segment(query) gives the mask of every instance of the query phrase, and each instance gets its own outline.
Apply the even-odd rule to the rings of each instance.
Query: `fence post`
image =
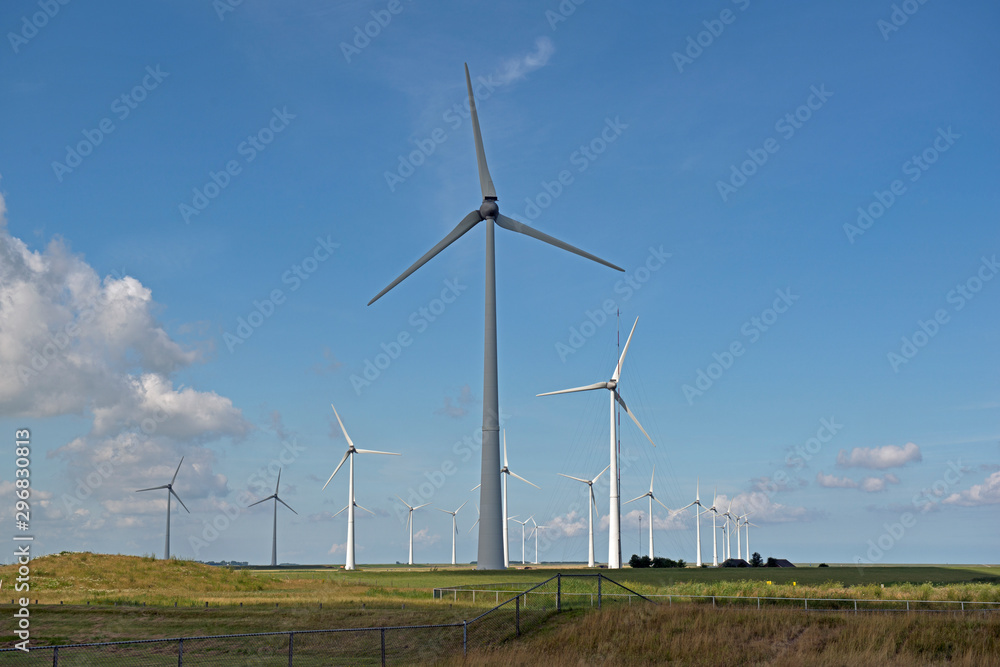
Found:
[[[183,663],[183,637],[178,640],[179,644],[178,649],[178,667],[182,667]]]
[[[289,635],[288,660],[288,667],[293,667],[293,642],[294,632],[290,632]]]
[[[854,610],[856,614],[857,612],[857,601],[855,598],[854,603]]]
[[[909,613],[910,610],[909,605],[909,600],[907,600],[906,603],[906,609]]]
[[[467,655],[467,620],[463,620],[463,656]]]
[[[520,637],[520,600],[521,596],[519,594],[515,599],[515,616],[516,632],[516,636]]]
[[[53,660],[53,667],[58,667],[58,647],[54,647]]]
[[[386,664],[386,659],[385,636],[385,627],[380,628],[381,652],[381,665],[384,667]]]
[[[807,610],[808,610],[808,598],[805,598],[804,601],[804,609]]]
[[[712,597],[713,601],[713,607],[717,606],[716,605],[716,596],[713,595]]]
[[[557,573],[557,612],[561,612],[561,573]]]
[[[668,606],[672,606],[672,595],[668,595]]]
[[[760,608],[760,599],[758,595],[757,600],[757,605],[758,611]]]
[[[964,601],[961,602],[961,608],[963,612],[964,610]]]
[[[603,575],[600,573],[598,573],[598,609],[602,608],[601,607],[602,601],[602,583]]]

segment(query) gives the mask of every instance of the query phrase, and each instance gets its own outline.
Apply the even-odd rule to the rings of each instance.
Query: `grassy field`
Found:
[[[34,645],[256,632],[447,623],[473,618],[492,602],[494,596],[480,596],[477,605],[467,600],[433,599],[433,587],[506,583],[526,588],[558,572],[587,572],[586,568],[545,567],[482,573],[471,568],[383,566],[349,572],[333,567],[227,569],[182,560],[158,561],[148,558],[78,553],[39,558],[31,562],[31,600],[42,606],[32,608],[32,636]],[[657,628],[663,643],[657,650],[679,651],[676,658],[686,664],[698,664],[697,655],[682,653],[687,645],[699,646],[701,641],[683,639],[690,632],[713,632],[719,657],[739,650],[725,624],[734,623],[759,646],[760,661],[785,660],[791,665],[806,652],[815,657],[858,654],[861,664],[933,664],[943,656],[970,656],[968,664],[976,664],[978,647],[994,647],[998,629],[993,616],[903,615],[846,617],[770,610],[766,615],[737,610],[715,610],[690,607],[636,617],[633,622]],[[1000,566],[885,566],[864,568],[837,566],[824,568],[601,570],[616,581],[645,594],[871,598],[881,599],[1000,601]],[[596,623],[610,632],[616,625],[607,619],[618,610],[597,615],[562,614],[531,634],[531,640],[502,649],[510,654],[479,654],[476,659],[499,664],[525,664],[535,641],[541,655],[550,649],[545,642],[568,646],[565,664],[587,662],[587,651],[605,650],[582,644],[566,644],[557,633],[579,634],[578,624]],[[855,646],[848,641],[876,618],[898,647],[896,662],[877,662],[881,651],[870,639]],[[913,639],[915,622],[933,649],[922,649],[932,662],[907,661],[922,644]],[[15,566],[4,566],[0,572],[11,597]],[[977,639],[983,627],[994,633],[994,644]],[[790,649],[779,654],[768,652],[795,636]],[[640,653],[635,662],[657,662],[652,653]],[[7,647],[15,640],[4,628],[0,640]],[[612,662],[632,661],[627,654]],[[607,643],[622,644],[611,634]]]

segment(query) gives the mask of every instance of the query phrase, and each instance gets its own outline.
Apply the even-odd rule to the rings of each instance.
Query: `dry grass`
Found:
[[[656,664],[700,665],[863,666],[996,665],[1000,660],[1000,616],[993,614],[885,614],[813,613],[777,610],[764,611],[644,605],[580,614],[562,615],[520,641],[469,655],[466,661],[455,660],[455,664],[510,665],[544,664],[548,667],[605,664],[651,665]]]

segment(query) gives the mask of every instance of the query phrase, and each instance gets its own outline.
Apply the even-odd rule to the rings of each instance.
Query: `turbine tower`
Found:
[[[267,497],[248,506],[248,508],[271,499],[275,500],[274,507],[273,534],[272,548],[271,567],[277,566],[277,543],[276,539],[277,523],[277,503],[281,503],[297,515],[297,512],[286,503],[278,497],[278,493],[280,482],[281,469],[279,469],[275,491],[275,493]]]
[[[584,479],[558,473],[561,476],[587,484],[589,488],[590,503],[588,505],[589,544],[588,559],[588,567],[595,568],[595,551],[594,528],[594,516],[596,509],[596,501],[593,486],[602,475],[606,471],[610,468],[610,464],[591,480]]]
[[[698,509],[695,510],[696,518],[696,541],[697,545],[696,554],[696,566],[700,568],[702,564],[701,534],[700,531],[700,517],[703,512]],[[700,479],[696,483],[696,500],[683,508],[681,508],[682,510],[694,506],[698,508],[704,509],[702,504],[700,502]]]
[[[704,513],[712,512],[713,528],[713,566],[718,568],[718,553],[717,536],[716,517],[719,513],[716,506],[717,489],[713,496],[713,501],[711,507],[707,508]]]
[[[534,526],[533,531],[534,536],[535,540],[535,556],[533,564],[537,565],[539,564],[538,555],[538,532],[539,530],[547,528],[546,526],[537,524],[532,515],[530,519]]]
[[[517,520],[515,515],[515,517],[510,517],[510,520],[522,525],[522,555],[521,564],[524,565],[526,564],[525,553],[525,534],[526,526],[527,522],[533,519],[533,516],[528,519],[521,521]]]
[[[503,537],[506,521],[503,515],[500,482],[496,474],[500,467],[499,402],[498,389],[497,326],[494,225],[528,236],[581,256],[619,271],[623,269],[500,213],[497,203],[498,198],[488,168],[467,64],[465,70],[481,191],[483,199],[481,206],[471,212],[447,235],[370,301],[370,305],[479,223],[486,222],[484,372],[481,478],[480,500],[482,525],[479,534],[477,569],[500,569],[505,567],[506,553]]]
[[[428,505],[429,503],[416,506],[410,506],[397,495],[396,497],[408,508],[408,518],[407,522],[409,533],[409,540],[408,565],[413,565],[413,526],[412,515],[415,510],[422,508]]]
[[[733,517],[731,513],[732,500],[730,500],[727,510],[721,515],[725,518],[724,537],[725,535],[724,548],[726,559],[727,560],[731,559],[731,532],[729,526],[730,522]]]
[[[511,471],[508,465],[506,438],[504,429],[503,438],[503,466],[500,471],[502,475],[502,508],[503,516],[507,519],[508,507],[508,502],[507,485],[508,477],[512,476],[540,490],[540,487]],[[504,524],[503,538],[504,548],[504,567],[509,567],[509,544],[507,526],[507,522],[505,519]]]
[[[610,495],[609,522],[609,552],[608,569],[620,569],[622,564],[620,537],[620,483],[618,465],[617,430],[615,415],[616,402],[622,407],[655,448],[655,444],[621,397],[617,389],[621,374],[623,363],[633,334],[637,324],[636,319],[612,376],[611,380],[586,386],[540,394],[538,396],[561,394],[600,389],[606,389],[610,391]]]
[[[167,502],[167,511],[166,534],[164,557],[165,561],[170,559],[170,519],[171,495],[176,498],[181,505],[189,514],[190,512],[173,489],[173,484],[175,481],[184,458],[183,456],[170,483],[156,487],[137,490],[137,492],[142,492],[163,489],[168,489]]]
[[[452,516],[453,520],[452,538],[452,556],[451,565],[457,565],[456,556],[456,540],[458,532],[457,525],[457,514],[465,505],[469,501],[466,501],[454,511],[450,511],[438,508],[434,508]]]
[[[354,469],[354,454],[363,454],[400,455],[396,453],[371,450],[357,449],[349,436],[335,407],[331,405],[349,447],[340,462],[323,487],[324,491],[345,462],[349,459],[349,492],[347,509],[348,513],[348,530],[345,561],[345,570],[356,570],[355,553],[355,507],[358,506],[355,500]]]
[[[655,500],[670,513],[674,513],[669,508],[656,498],[653,492],[653,480],[655,476],[655,466],[654,464],[651,479],[650,487],[648,492],[625,503],[626,504],[639,500],[645,497],[649,497],[649,556],[651,560],[654,556],[653,535],[653,525],[652,502]]]

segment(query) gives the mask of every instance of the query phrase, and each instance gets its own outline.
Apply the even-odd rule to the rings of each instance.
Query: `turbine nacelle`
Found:
[[[495,220],[499,214],[499,209],[495,198],[486,197],[479,209],[479,213],[483,219],[490,219]]]

